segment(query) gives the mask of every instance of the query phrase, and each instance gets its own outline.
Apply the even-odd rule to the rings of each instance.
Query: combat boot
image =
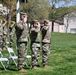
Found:
[[[36,66],[31,67],[34,69],[40,69]]]
[[[2,50],[6,50],[6,47],[3,47]]]
[[[19,70],[19,72],[27,72],[27,70],[26,70],[22,68],[22,69]]]
[[[44,68],[49,68],[49,66],[47,65],[43,65]]]

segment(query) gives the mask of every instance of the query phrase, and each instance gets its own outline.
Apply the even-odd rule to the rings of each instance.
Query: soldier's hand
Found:
[[[47,22],[43,25],[47,26],[51,25],[51,22]]]
[[[39,22],[35,24],[34,25],[35,28],[40,27],[40,23]]]

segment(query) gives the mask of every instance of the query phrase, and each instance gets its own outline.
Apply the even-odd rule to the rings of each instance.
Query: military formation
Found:
[[[2,50],[6,50],[7,43],[8,41],[8,36],[10,40],[9,42],[11,43],[9,44],[11,48],[13,48],[14,40],[15,28],[15,22],[13,20],[11,23],[8,29],[7,19],[6,21],[5,16],[3,19],[2,16],[0,14],[0,47]]]
[[[18,70],[21,72],[27,72],[26,68],[25,70],[24,67],[24,63],[26,60],[27,53],[28,49],[28,43],[30,39],[30,43],[31,57],[31,64],[32,68],[37,69],[39,64],[38,65],[38,61],[40,56],[40,50],[42,50],[42,55],[41,53],[42,57],[42,61],[43,67],[46,67],[44,68],[48,67],[49,60],[50,54],[51,36],[50,37],[51,33],[51,25],[50,21],[46,19],[45,20],[44,19],[42,23],[37,20],[32,20],[31,24],[30,22],[30,27],[27,22],[28,18],[27,14],[22,12],[20,14],[20,21],[17,23],[16,23],[13,21],[11,21],[9,28],[9,34],[8,31],[7,22],[6,20],[2,21],[0,18],[0,49],[1,47],[4,51],[6,48],[8,38],[7,40],[8,35],[9,37],[9,41],[10,39],[9,45],[12,49],[14,44],[14,38],[16,33],[16,44],[18,56]]]

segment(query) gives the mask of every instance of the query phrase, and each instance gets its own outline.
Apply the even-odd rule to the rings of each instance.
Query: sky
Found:
[[[70,2],[67,4],[65,4],[64,0],[61,0],[60,2],[56,4],[56,8],[62,7],[65,6],[69,7],[70,6],[76,6],[76,0],[69,0],[71,1],[67,0]],[[51,3],[51,0],[50,1]]]

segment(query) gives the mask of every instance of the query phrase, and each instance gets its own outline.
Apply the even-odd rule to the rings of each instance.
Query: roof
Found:
[[[64,24],[63,22],[59,20],[55,20],[55,23],[57,23],[61,25],[65,25]]]

